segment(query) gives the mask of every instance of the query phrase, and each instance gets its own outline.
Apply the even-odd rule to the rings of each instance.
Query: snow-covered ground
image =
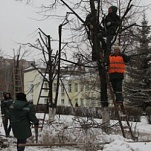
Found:
[[[130,123],[134,129],[139,142],[135,142],[130,139],[126,139],[122,137],[123,136],[119,134],[121,128],[117,127],[113,127],[110,133],[111,134],[107,134],[102,131],[100,127],[101,123],[101,119],[90,119],[78,117],[70,116],[60,116],[56,115],[55,120],[54,122],[50,123],[45,123],[43,130],[39,130],[39,137],[38,144],[42,144],[47,146],[28,146],[26,147],[26,151],[36,151],[40,150],[45,151],[150,151],[151,149],[151,143],[149,142],[151,139],[151,125],[147,124],[145,117],[142,117],[142,118],[141,122],[135,123]],[[0,118],[0,135],[4,140],[5,144],[9,145],[8,146],[7,148],[0,148],[0,150],[5,151],[16,151],[16,139],[14,138],[12,132],[10,138],[6,138],[1,135],[4,135],[4,131],[3,126],[1,120],[1,116]],[[32,145],[36,144],[34,140],[35,140],[34,133],[34,128],[33,131],[33,136],[27,140]],[[55,143],[60,144],[67,143],[71,145],[65,146],[54,146],[50,147],[50,145],[57,144]],[[111,121],[111,125],[113,125],[118,122],[116,121]],[[143,141],[145,140],[146,142]]]

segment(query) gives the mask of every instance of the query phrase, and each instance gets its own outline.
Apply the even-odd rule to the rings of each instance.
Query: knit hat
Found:
[[[4,92],[3,95],[5,100],[7,100],[12,99],[11,94],[8,92]]]
[[[17,100],[26,101],[28,101],[26,99],[26,95],[23,93],[17,93],[16,96]]]
[[[112,13],[115,14],[117,13],[117,7],[116,6],[112,6],[108,8],[111,9],[112,9]]]

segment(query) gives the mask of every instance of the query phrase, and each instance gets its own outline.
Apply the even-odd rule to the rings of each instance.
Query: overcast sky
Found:
[[[35,0],[33,4],[34,5],[26,5],[25,2],[17,2],[14,0],[0,0],[0,48],[3,52],[4,56],[9,55],[13,56],[13,49],[18,50],[20,45],[16,43],[21,43],[34,42],[35,39],[37,39],[37,35],[36,29],[40,28],[45,32],[50,34],[53,36],[57,36],[58,33],[57,26],[49,20],[41,21],[37,21],[34,19],[38,19],[42,18],[35,13],[39,10],[35,7],[37,6]],[[144,4],[151,3],[151,1],[149,0],[141,0]],[[151,9],[149,12],[148,10],[148,14],[151,14]],[[42,0],[47,2],[50,0]],[[36,0],[37,2],[40,0]]]
[[[42,21],[41,22],[42,16],[38,15],[37,12],[41,11],[37,7],[36,3],[30,5],[26,5],[26,3],[22,2],[17,2],[14,0],[0,0],[0,48],[2,50],[4,57],[9,57],[7,55],[13,56],[13,50],[18,50],[20,45],[19,43],[27,43],[29,42],[34,43],[35,41],[38,37],[38,28],[41,28],[45,33],[50,34],[51,34],[52,38],[53,36],[57,36],[58,32],[56,25],[52,25],[55,23],[52,23],[49,19]],[[47,0],[42,0],[45,1],[49,1]]]

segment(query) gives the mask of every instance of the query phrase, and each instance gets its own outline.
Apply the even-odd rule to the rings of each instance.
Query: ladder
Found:
[[[47,71],[47,67],[44,75],[43,78],[43,79],[40,90],[37,103],[36,108],[36,113],[43,113],[43,119],[42,117],[40,118],[39,119],[40,123],[39,125],[39,129],[40,127],[42,131],[44,124],[46,116],[46,115],[49,111],[49,107],[48,109],[49,103],[48,104],[49,94],[49,88],[48,84],[49,84],[48,80],[46,78],[46,74],[48,73]]]
[[[132,139],[134,140],[136,139],[135,136],[134,136],[129,122],[127,113],[126,112],[123,102],[119,105],[118,106],[115,99],[115,95],[112,87],[111,81],[110,83],[108,72],[106,72],[106,78],[107,76],[106,80],[107,78],[107,83],[111,96],[112,100],[113,98],[113,103],[115,108],[115,112],[117,116],[119,123],[122,133],[123,137],[126,138],[126,134],[125,127],[126,129],[128,128]],[[126,127],[124,126],[123,125],[122,120],[123,116],[125,120],[127,125]],[[123,115],[120,115],[119,111],[119,107],[121,108],[124,113],[124,117]]]
[[[14,66],[13,69],[13,80],[14,92],[14,96],[16,96],[16,93],[23,92],[23,83],[21,70],[19,66]]]

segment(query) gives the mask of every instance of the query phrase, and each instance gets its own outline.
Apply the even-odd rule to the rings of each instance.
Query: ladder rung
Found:
[[[37,119],[43,121],[45,120],[41,118],[40,118]]]
[[[15,85],[14,88],[22,88],[22,86]]]
[[[40,88],[44,90],[49,90],[49,88]]]
[[[49,96],[41,96],[39,97],[44,97],[45,98]]]

